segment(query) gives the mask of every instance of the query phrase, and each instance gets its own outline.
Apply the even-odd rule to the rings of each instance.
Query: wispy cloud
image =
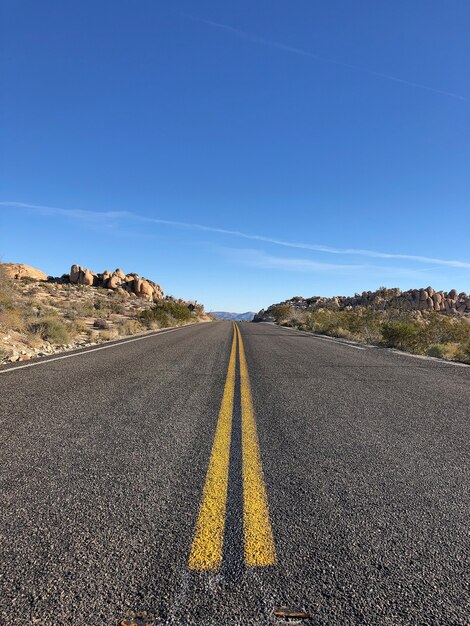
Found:
[[[90,222],[103,221],[116,218],[129,218],[133,219],[136,217],[133,213],[125,211],[104,211],[102,212],[77,209],[67,209],[55,207],[10,201],[0,201],[0,207],[24,209],[28,209],[48,215],[61,215],[65,217],[75,218]]]
[[[221,251],[231,259],[250,267],[264,269],[272,269],[296,272],[319,273],[346,274],[356,274],[359,272],[365,272],[369,275],[377,273],[383,276],[388,275],[392,276],[423,277],[429,270],[429,268],[423,268],[419,270],[400,267],[396,267],[366,264],[327,263],[323,262],[299,258],[292,258],[280,257],[266,254],[258,250],[252,249],[222,248]]]
[[[400,77],[377,71],[367,67],[329,58],[303,49],[287,45],[280,42],[270,40],[257,36],[225,24],[201,18],[195,17],[191,15],[182,14],[187,18],[212,27],[224,30],[251,42],[280,50],[288,53],[310,58],[323,63],[339,66],[368,74],[373,76],[430,92],[460,100],[466,102],[470,102],[470,97],[449,91],[436,88],[425,84],[404,79]]]
[[[105,211],[101,212],[84,210],[68,209],[9,201],[0,201],[0,207],[36,211],[46,215],[59,215],[91,222],[104,221],[112,219],[124,219],[142,223],[170,226],[171,227],[209,232],[296,249],[308,250],[327,254],[349,256],[358,256],[381,259],[410,261],[412,262],[464,269],[470,269],[470,262],[459,260],[449,260],[425,256],[384,252],[354,248],[341,248],[315,244],[288,241],[276,238],[234,230],[192,223],[149,217],[129,211]]]

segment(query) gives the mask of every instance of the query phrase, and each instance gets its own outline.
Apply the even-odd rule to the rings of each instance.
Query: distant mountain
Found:
[[[243,313],[238,313],[218,311],[213,311],[209,313],[220,320],[237,321],[252,321],[256,313],[251,311]]]

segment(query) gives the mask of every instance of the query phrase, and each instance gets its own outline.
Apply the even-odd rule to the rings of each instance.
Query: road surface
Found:
[[[469,467],[470,369],[373,348],[364,348],[262,324],[220,322],[191,326],[27,367],[0,367],[1,453],[1,506],[0,625],[5,626],[113,626],[132,622],[132,612],[148,611],[142,624],[257,625],[288,623],[279,606],[304,615],[297,623],[317,625],[469,625]]]

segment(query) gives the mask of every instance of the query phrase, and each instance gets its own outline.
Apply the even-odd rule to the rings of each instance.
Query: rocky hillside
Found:
[[[295,297],[260,311],[254,318],[255,322],[274,322],[308,331],[380,346],[395,348],[417,354],[470,363],[470,296],[466,293],[435,291],[432,287],[405,291],[382,288],[374,292],[365,292],[349,297],[326,298],[317,296],[309,298]]]
[[[297,296],[283,302],[272,305],[256,314],[254,321],[274,321],[273,311],[280,306],[288,306],[295,310],[306,311],[315,311],[320,309],[337,310],[352,310],[359,307],[366,308],[376,311],[396,310],[401,311],[435,311],[448,314],[470,315],[470,295],[464,292],[459,293],[454,289],[448,292],[436,291],[431,287],[414,289],[403,292],[397,288],[382,288],[373,292],[369,291],[351,296],[338,296],[329,298],[318,296],[307,298]]]
[[[73,264],[70,273],[58,277],[48,277],[43,271],[21,264],[0,264],[0,362],[26,361],[35,356],[42,356],[74,348],[93,345],[105,341],[162,328],[197,322],[211,321],[200,304],[164,296],[159,285],[134,273],[127,274],[118,269],[113,272],[96,273]]]

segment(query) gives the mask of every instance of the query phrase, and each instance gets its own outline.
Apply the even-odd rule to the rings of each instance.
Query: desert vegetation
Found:
[[[157,303],[151,308],[142,311],[139,317],[139,321],[148,329],[159,328],[164,328],[172,326],[178,326],[190,322],[192,318],[197,318],[197,312],[193,312],[184,304],[169,300],[167,301],[164,300]]]
[[[404,311],[398,309],[376,310],[365,307],[358,307],[348,310],[317,309],[313,311],[301,310],[286,304],[270,307],[270,312],[277,323],[303,330],[380,346],[396,348],[411,353],[470,363],[470,321],[468,317],[454,315],[450,316],[436,312]]]
[[[170,298],[153,301],[138,297],[131,297],[122,290],[69,283],[65,275],[61,279],[39,280],[30,276],[11,277],[0,263],[0,362],[26,360],[34,356],[85,346],[172,326],[178,326],[193,322],[209,320],[202,306]]]

